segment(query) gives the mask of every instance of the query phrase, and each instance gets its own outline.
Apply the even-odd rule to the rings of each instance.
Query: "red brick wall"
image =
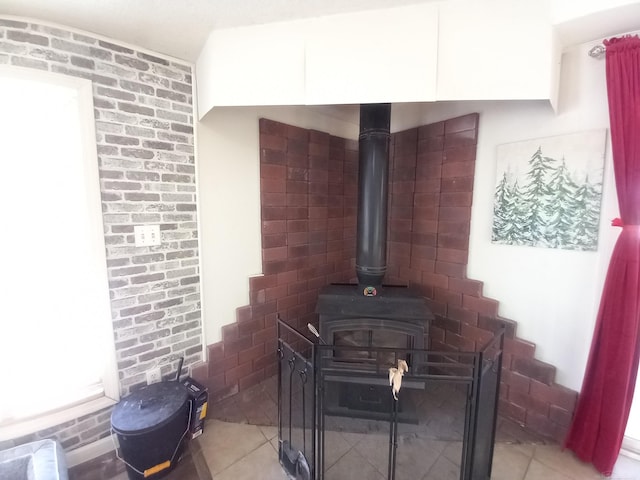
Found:
[[[544,436],[562,440],[571,418],[577,393],[554,383],[555,368],[534,358],[535,345],[516,337],[516,322],[498,317],[498,301],[482,296],[482,282],[466,278],[478,124],[478,114],[473,114],[392,134],[390,162],[390,205],[387,283],[410,284],[423,292],[436,318],[431,328],[431,347],[437,350],[474,350],[492,337],[491,332],[504,325],[507,329],[499,412]],[[317,317],[313,313],[319,289],[328,283],[354,279],[357,190],[357,142],[262,119],[260,123],[263,276],[250,279],[250,305],[237,309],[237,322],[222,328],[223,341],[209,346],[209,364],[199,367],[193,374],[208,385],[212,399],[230,395],[276,373],[276,313],[302,328]]]
[[[574,409],[577,393],[555,383],[555,368],[534,358],[535,345],[516,337],[516,323],[498,317],[498,301],[482,296],[482,282],[466,278],[479,114],[472,114],[392,134],[389,259],[386,282],[411,284],[423,292],[436,318],[431,328],[431,348],[435,350],[475,350],[491,337],[491,332],[503,325],[507,328],[499,409],[501,414],[542,435],[560,440],[564,437]]]
[[[357,142],[336,137],[319,131],[304,129],[264,119],[260,119],[260,160],[263,276],[249,278],[250,304],[237,309],[237,322],[222,327],[222,341],[209,346],[209,363],[194,369],[193,375],[208,385],[211,399],[224,397],[251,386],[276,373],[276,314],[301,328],[316,320],[314,309],[320,288],[330,283],[348,281],[355,276],[355,249],[358,159]]]

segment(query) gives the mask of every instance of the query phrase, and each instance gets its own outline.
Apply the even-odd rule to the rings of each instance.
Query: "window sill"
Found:
[[[99,398],[95,399],[61,410],[21,421],[5,426],[0,426],[0,442],[18,438],[36,432],[59,425],[64,423],[115,405],[117,401],[104,395]]]

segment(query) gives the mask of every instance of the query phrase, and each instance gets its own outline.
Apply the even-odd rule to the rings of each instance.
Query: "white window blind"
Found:
[[[3,257],[0,281],[0,427],[12,424],[107,396],[117,400],[118,390],[111,322],[93,119],[90,82],[53,75],[12,69],[0,71],[0,164],[2,183],[0,187],[0,253]]]

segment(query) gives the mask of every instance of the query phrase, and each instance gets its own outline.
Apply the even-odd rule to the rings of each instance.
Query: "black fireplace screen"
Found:
[[[439,352],[422,349],[351,345],[347,341],[329,345],[318,343],[283,321],[278,320],[279,388],[279,456],[281,464],[291,477],[302,480],[388,479],[393,480],[489,480],[491,473],[504,331],[500,331],[478,352]],[[390,384],[389,368],[395,366],[400,358],[407,361],[410,370],[402,377],[401,387],[395,401]]]

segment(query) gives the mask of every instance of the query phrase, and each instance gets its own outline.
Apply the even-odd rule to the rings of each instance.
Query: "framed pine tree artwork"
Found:
[[[497,150],[497,166],[492,233],[492,243],[587,251],[597,250],[603,178],[604,159],[606,140],[606,129],[601,129],[498,145]]]

